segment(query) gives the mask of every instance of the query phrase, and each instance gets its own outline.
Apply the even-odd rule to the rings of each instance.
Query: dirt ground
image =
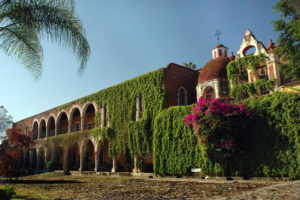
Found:
[[[18,196],[27,198],[28,199],[73,199],[146,199],[206,199],[210,198],[217,199],[227,197],[226,199],[231,199],[230,197],[234,197],[233,199],[240,199],[239,194],[242,199],[253,199],[250,192],[255,191],[260,188],[264,188],[273,187],[281,183],[270,181],[241,181],[211,180],[192,179],[160,178],[153,178],[115,177],[91,176],[75,176],[77,175],[66,176],[56,172],[57,173],[47,173],[38,175],[22,177],[9,185],[13,185]],[[283,199],[294,199],[287,196]]]

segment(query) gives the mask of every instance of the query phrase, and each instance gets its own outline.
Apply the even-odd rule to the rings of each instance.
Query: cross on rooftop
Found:
[[[218,29],[215,34],[215,37],[217,37],[218,43],[219,44],[220,43],[220,39],[221,33]]]

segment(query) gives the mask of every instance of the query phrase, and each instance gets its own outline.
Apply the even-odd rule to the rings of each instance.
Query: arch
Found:
[[[40,130],[40,138],[45,138],[46,136],[46,122],[44,118],[40,121],[39,130],[40,128],[39,132]]]
[[[68,170],[78,170],[80,167],[80,149],[78,143],[70,144],[66,152],[66,158],[65,163],[67,164],[65,168]]]
[[[46,126],[48,130],[48,134],[47,137],[52,136],[56,135],[55,134],[55,119],[54,115],[50,115],[47,120]]]
[[[32,131],[31,136],[33,140],[38,139],[38,121],[36,120],[35,119],[32,125]]]
[[[94,128],[95,124],[94,119],[95,119],[96,107],[92,104],[94,103],[90,103],[88,104],[87,104],[83,110],[84,112],[83,111],[84,125],[84,129],[90,129]]]
[[[69,115],[70,117],[71,128],[71,132],[76,131],[80,131],[81,125],[81,114],[80,107],[75,105],[76,106],[73,106]]]
[[[204,97],[211,97],[215,98],[215,91],[213,87],[209,86],[205,88],[203,94]]]
[[[97,150],[98,166],[97,171],[103,171],[110,172],[112,167],[111,158],[109,157],[108,150],[108,141],[106,140],[103,141],[98,143],[97,146]]]
[[[187,95],[187,91],[184,87],[180,87],[178,90],[178,105],[187,105],[188,101]]]
[[[92,141],[91,140],[87,140],[82,147],[83,157],[83,171],[92,171],[94,170],[95,162],[95,156],[94,145]]]
[[[256,51],[256,47],[252,45],[249,45],[245,47],[242,52],[243,53],[243,57],[244,56],[255,54]]]
[[[65,114],[67,113],[63,111],[59,113],[57,119],[57,134],[63,134],[68,132],[68,128],[69,120],[68,120],[69,118],[67,114]]]
[[[39,149],[38,156],[37,158],[39,163],[38,170],[43,171],[45,170],[45,152],[43,147],[42,147]]]

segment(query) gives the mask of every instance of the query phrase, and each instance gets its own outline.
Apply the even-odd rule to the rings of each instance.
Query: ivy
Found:
[[[252,97],[244,101],[248,107],[253,113],[253,117],[248,124],[239,117],[232,122],[246,126],[236,136],[241,137],[238,143],[243,149],[242,155],[226,160],[227,164],[230,168],[229,175],[238,176],[256,176],[300,178],[300,95],[291,93],[274,92],[272,95],[266,95],[258,97]],[[191,167],[200,167],[203,173],[209,174],[220,175],[224,168],[218,156],[217,147],[214,143],[209,141],[204,146],[191,127],[186,127],[184,119],[186,115],[190,112],[192,106],[177,106],[162,111],[155,120],[155,129],[153,141],[154,167],[155,174],[167,175],[184,174],[188,173]],[[223,137],[225,133],[216,129],[218,135]]]
[[[261,96],[259,95],[265,94],[274,89],[274,85],[276,81],[277,80],[267,80],[269,81],[263,80],[262,79],[255,82],[250,83],[246,83],[235,85],[231,88],[230,93],[231,96],[238,100],[244,99],[248,97],[257,96]]]
[[[265,62],[266,58],[267,60],[269,58],[267,56],[263,54],[260,54],[256,56],[255,55],[251,55],[238,58],[234,61],[229,62],[226,68],[227,70],[227,77],[229,80],[229,89],[231,86],[231,84],[236,85],[238,84],[239,80],[239,78],[243,76],[247,76],[247,70],[253,70],[255,76],[257,71],[257,70],[261,65],[261,64]]]
[[[99,108],[102,108],[104,103],[106,103],[109,128],[98,128],[102,120],[100,112],[95,113],[95,127],[92,131],[91,137],[92,135],[97,141],[107,139],[109,142],[109,152],[110,156],[125,153],[127,147],[131,153],[137,153],[141,154],[149,152],[152,152],[152,134],[154,131],[154,120],[157,114],[162,110],[167,97],[166,92],[162,89],[163,83],[163,69],[157,70],[108,88],[74,101],[70,102],[59,107],[60,110],[64,109],[72,104],[77,103],[83,104],[87,102],[95,102]],[[135,122],[136,106],[136,97],[142,94],[144,105],[143,118]]]
[[[57,135],[54,137],[48,137],[45,139],[41,140],[40,139],[38,143],[42,146],[44,146],[48,147],[53,144],[55,144],[55,146],[64,147],[75,143],[83,139],[88,138],[89,138],[89,134],[90,134],[88,130],[84,130],[86,131],[80,131],[64,134]]]
[[[191,110],[192,106],[174,106],[162,111],[158,116],[155,121],[155,129],[153,141],[153,153],[154,157],[153,159],[154,171],[156,174],[167,175],[188,174],[191,167],[199,167],[205,172],[211,174],[220,174],[221,170],[220,165],[209,160],[205,151],[206,147],[200,144],[197,137],[195,135],[192,128],[186,127],[184,118]]]

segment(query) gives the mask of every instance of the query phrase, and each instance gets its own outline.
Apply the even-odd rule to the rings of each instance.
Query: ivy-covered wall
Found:
[[[107,139],[109,142],[109,153],[111,156],[125,153],[127,147],[132,153],[139,152],[140,154],[152,151],[152,140],[153,120],[156,116],[163,108],[164,103],[166,100],[166,92],[162,89],[163,83],[163,69],[157,70],[108,88],[75,101],[62,106],[61,109],[77,102],[82,104],[86,102],[91,102],[95,101],[99,108],[102,108],[105,102],[107,106],[107,109],[109,128],[99,128],[97,126],[101,120],[101,116],[98,112],[95,117],[96,127],[92,130],[93,136],[97,139]],[[142,118],[135,122],[136,116],[136,97],[142,94],[144,106],[144,110]],[[149,129],[145,133],[141,132],[135,133],[142,129]]]
[[[300,95],[298,94],[275,92],[274,94],[263,96],[259,98],[250,98],[245,102],[250,109],[254,112],[253,120],[249,128],[250,134],[246,135],[248,141],[246,150],[237,165],[235,162],[236,169],[232,170],[232,175],[263,176],[287,176],[291,178],[300,178],[300,172]],[[191,167],[200,167],[204,173],[220,175],[222,169],[219,164],[208,159],[206,149],[199,142],[196,135],[191,128],[187,128],[184,119],[189,112],[192,106],[182,106],[180,107],[172,107],[161,112],[158,116],[155,122],[155,130],[153,142],[154,158],[154,172],[163,175],[186,174]]]
[[[156,174],[167,175],[173,175],[184,174],[188,173],[191,167],[201,167],[201,169],[211,174],[219,173],[221,171],[220,166],[216,165],[215,169],[214,166],[215,166],[205,155],[205,150],[198,144],[198,139],[193,132],[193,130],[185,125],[185,117],[191,110],[192,106],[175,106],[162,111],[158,116],[155,121],[155,129],[153,141],[154,167],[154,171]]]

